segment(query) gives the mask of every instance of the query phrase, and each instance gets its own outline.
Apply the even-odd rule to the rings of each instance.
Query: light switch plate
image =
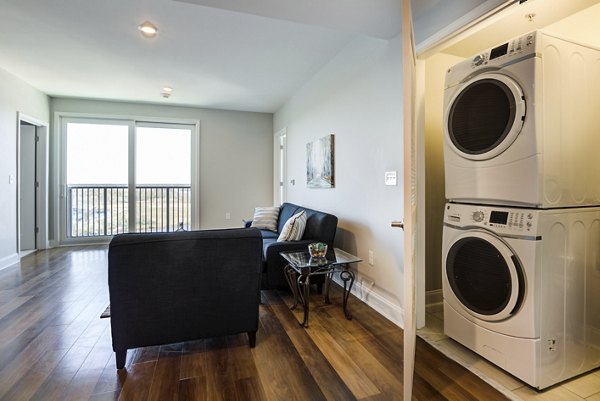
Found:
[[[389,172],[385,172],[385,185],[388,186],[396,186],[397,184],[397,172],[395,171],[387,171]]]

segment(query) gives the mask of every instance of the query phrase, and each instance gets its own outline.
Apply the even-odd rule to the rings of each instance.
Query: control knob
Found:
[[[473,62],[473,66],[477,67],[481,65],[485,62],[485,55],[481,54],[474,57]]]
[[[474,211],[472,215],[473,221],[478,222],[482,222],[484,219],[484,212],[482,211]]]

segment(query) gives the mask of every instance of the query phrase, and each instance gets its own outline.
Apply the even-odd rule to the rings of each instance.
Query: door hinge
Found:
[[[39,188],[40,185],[39,182],[36,181],[35,186],[37,188]]]
[[[281,144],[279,147],[280,150],[283,150],[284,148],[283,144],[282,146]]]
[[[36,226],[35,231],[36,234],[39,233],[39,227],[37,227]]]
[[[279,184],[281,186],[283,186],[284,184],[281,180]]]
[[[39,142],[39,138],[40,139],[38,135],[36,135],[35,138],[35,142]]]

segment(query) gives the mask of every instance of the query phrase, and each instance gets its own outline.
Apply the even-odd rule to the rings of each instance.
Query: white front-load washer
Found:
[[[512,40],[464,61],[449,69],[445,79],[444,108],[444,145],[446,197],[449,201],[469,203],[546,208],[571,207],[600,205],[600,111],[600,50],[562,39],[539,30]]]
[[[532,386],[541,389],[600,366],[600,207],[543,210],[462,204],[446,204],[444,218],[442,264],[444,311],[444,330],[447,335]]]

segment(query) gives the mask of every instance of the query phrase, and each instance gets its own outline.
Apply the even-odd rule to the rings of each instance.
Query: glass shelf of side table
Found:
[[[329,295],[329,289],[334,273],[339,273],[344,286],[343,301],[343,307],[346,318],[351,319],[352,317],[347,307],[347,301],[355,279],[354,273],[348,268],[351,263],[361,262],[363,260],[338,248],[337,248],[328,251],[325,257],[317,258],[311,257],[308,251],[291,251],[281,252],[280,254],[288,263],[284,270],[286,278],[294,296],[294,303],[290,309],[295,309],[299,303],[302,305],[304,314],[302,326],[308,327],[309,309],[310,282],[311,278],[317,275],[325,275],[325,302],[330,304]]]

